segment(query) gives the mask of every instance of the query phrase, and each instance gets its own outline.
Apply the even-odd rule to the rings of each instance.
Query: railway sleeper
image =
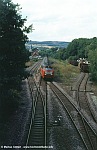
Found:
[[[42,122],[36,122],[35,121],[34,126],[41,125],[39,126],[44,126],[44,123]]]
[[[39,127],[43,128],[45,126],[42,124],[34,124],[34,127]]]
[[[44,142],[43,143],[44,139],[44,136],[43,139],[40,135],[40,137],[32,137],[31,141],[32,145],[34,143],[39,144],[39,143],[43,144]]]
[[[34,128],[42,129],[44,127],[42,126],[34,126]]]
[[[40,129],[36,128],[32,128],[32,131],[35,132],[44,132],[44,128],[40,128],[42,129],[38,128]]]
[[[35,124],[40,123],[41,124],[45,122],[42,120],[34,120],[34,124],[37,123]]]
[[[45,134],[41,135],[32,134],[32,138],[31,139],[35,140],[33,141],[37,140],[40,141],[38,140],[43,141],[44,139],[44,135]]]
[[[32,134],[38,136],[44,136],[44,132],[42,131],[37,131],[39,132],[33,131]]]

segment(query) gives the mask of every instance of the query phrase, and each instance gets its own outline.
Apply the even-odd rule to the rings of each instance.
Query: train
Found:
[[[48,79],[53,80],[54,76],[54,70],[52,66],[50,61],[49,60],[48,56],[44,57],[44,58],[41,64],[40,71],[41,77],[46,80],[50,80]]]
[[[89,67],[90,63],[85,59],[83,58],[82,60],[80,57],[79,63],[78,67],[79,65],[80,72],[89,73]]]

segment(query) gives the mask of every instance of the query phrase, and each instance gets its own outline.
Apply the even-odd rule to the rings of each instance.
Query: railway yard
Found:
[[[23,101],[21,102],[19,107],[17,110],[9,119],[4,125],[3,121],[0,125],[0,127],[2,134],[6,132],[5,136],[2,136],[0,143],[2,150],[6,144],[6,148],[21,149],[38,149],[67,150],[97,150],[97,99],[94,101],[94,96],[96,99],[95,93],[93,93],[91,85],[89,78],[89,73],[85,73],[81,72],[71,84],[71,86],[67,88],[65,85],[58,82],[53,81],[51,82],[43,80],[40,75],[39,69],[41,61],[35,63],[32,67],[26,68],[30,72],[30,76],[27,79],[23,80],[22,85],[23,89],[21,95],[23,97]]]

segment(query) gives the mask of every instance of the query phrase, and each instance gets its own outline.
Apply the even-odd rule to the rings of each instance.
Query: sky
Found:
[[[75,39],[78,38],[90,38],[97,37],[97,0],[12,0],[12,2],[16,4],[19,3],[22,8],[21,13],[23,18],[25,18],[27,15],[27,20],[26,25],[28,26],[32,24],[33,24],[33,29],[35,29],[32,33],[28,34],[29,40],[36,41],[61,41],[70,42]]]

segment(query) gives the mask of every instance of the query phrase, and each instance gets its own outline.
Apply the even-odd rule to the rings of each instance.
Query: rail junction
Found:
[[[29,121],[30,123],[29,128],[27,133],[26,146],[43,146],[46,150],[49,146],[53,146],[51,147],[56,150],[63,149],[70,149],[74,150],[75,149],[92,150],[96,150],[97,148],[97,116],[93,110],[91,105],[90,102],[90,98],[88,94],[91,90],[88,85],[87,87],[89,75],[88,73],[81,73],[75,85],[72,87],[73,95],[72,97],[66,93],[67,92],[62,89],[61,89],[57,83],[53,82],[44,81],[41,77],[39,71],[40,61],[33,66],[33,67],[29,69],[30,73],[30,77],[28,77],[28,82],[31,95],[32,99],[32,108]],[[69,131],[69,127],[70,126],[72,126],[73,130],[73,135],[69,136],[69,132],[68,130],[68,139],[66,136],[66,127]],[[66,120],[67,117],[69,120],[69,124],[68,124]],[[74,136],[71,141],[70,137],[71,137]],[[59,133],[60,137],[58,135]],[[67,123],[67,127],[66,126]]]

